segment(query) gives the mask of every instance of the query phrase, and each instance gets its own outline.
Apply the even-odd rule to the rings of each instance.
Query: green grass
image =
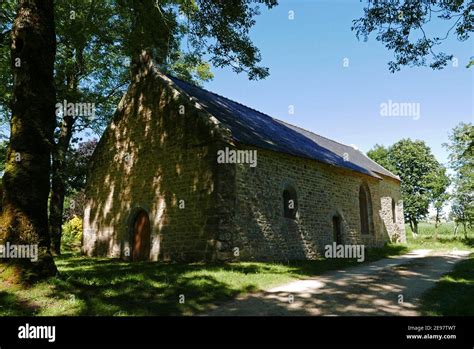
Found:
[[[456,264],[452,272],[445,275],[437,282],[436,286],[423,294],[421,300],[421,311],[423,315],[433,316],[448,315],[470,315],[474,314],[474,254],[471,254],[469,259]],[[434,224],[424,223],[420,223],[419,228],[419,233],[416,239],[412,236],[410,228],[406,225],[407,242],[407,246],[410,250],[417,249],[430,249],[439,251],[464,250],[474,252],[474,231],[470,230],[465,234],[461,227],[455,237],[454,232],[454,223],[444,223],[439,227],[437,236],[435,236]]]
[[[474,254],[471,254],[469,259],[462,261],[454,266],[454,270],[450,273],[443,276],[436,286],[423,294],[422,299],[422,311],[423,315],[434,316],[459,315],[473,316],[474,312]]]
[[[250,262],[210,264],[198,263],[172,263],[152,262],[130,263],[111,259],[82,257],[72,251],[55,259],[61,275],[28,288],[9,283],[8,269],[0,274],[0,316],[32,315],[45,316],[70,315],[74,316],[81,315],[141,316],[146,315],[183,315],[196,314],[206,311],[211,304],[217,304],[231,299],[240,294],[257,291],[281,284],[318,275],[327,271],[346,268],[361,264],[354,260],[343,259],[272,263]],[[427,314],[455,314],[474,313],[471,307],[461,305],[472,304],[472,278],[473,262],[471,257],[469,262],[459,264],[453,273],[443,278],[430,295],[426,296],[424,308]],[[420,223],[418,239],[414,239],[407,227],[407,245],[389,245],[379,249],[369,249],[366,254],[366,263],[393,255],[403,254],[413,249],[421,249],[450,250],[454,249],[474,251],[474,232],[469,232],[467,240],[461,230],[455,237],[452,224],[442,224],[439,229],[437,238],[434,238],[434,225]],[[180,295],[184,295],[184,303],[180,303]],[[458,305],[456,299],[463,300]]]
[[[129,263],[117,260],[84,257],[72,254],[68,254],[55,259],[61,276],[35,285],[27,289],[0,280],[0,315],[6,316],[27,315],[52,316],[61,315],[110,315],[114,316],[171,315],[182,315],[195,314],[209,309],[209,304],[216,304],[231,299],[239,294],[261,290],[276,285],[321,274],[326,271],[345,268],[361,264],[353,259],[344,259],[305,261],[286,263],[274,263],[246,262],[213,264],[195,263],[191,264],[152,262]],[[383,248],[369,249],[366,254],[366,262],[407,252],[407,248],[399,245],[389,245]],[[184,295],[184,303],[180,303],[180,295]]]
[[[417,249],[431,249],[441,251],[447,251],[455,249],[462,250],[469,250],[474,252],[474,230],[468,230],[467,234],[467,239],[461,226],[456,236],[454,234],[454,223],[442,223],[439,227],[437,237],[435,234],[434,224],[426,223],[420,223],[418,230],[419,230],[417,238],[414,238],[408,225],[406,225],[407,246],[410,250]]]

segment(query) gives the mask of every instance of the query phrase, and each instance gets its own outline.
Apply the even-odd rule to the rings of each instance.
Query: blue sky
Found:
[[[262,15],[257,18],[257,23],[251,32],[251,38],[261,51],[264,65],[270,68],[270,76],[264,80],[250,82],[244,74],[237,75],[228,68],[221,69],[213,68],[214,80],[205,84],[205,88],[277,118],[346,144],[354,144],[364,153],[376,144],[390,145],[402,138],[422,139],[428,144],[439,161],[446,163],[447,155],[441,144],[448,141],[448,132],[460,122],[474,122],[474,69],[465,69],[469,57],[474,55],[473,39],[460,43],[453,37],[443,44],[442,51],[453,54],[459,61],[458,67],[449,66],[438,72],[426,67],[406,67],[394,74],[389,72],[387,64],[394,56],[373,35],[368,42],[359,41],[351,30],[352,20],[361,17],[364,2],[353,0],[280,0],[280,5],[269,11],[262,8]],[[380,104],[388,101],[404,103],[420,103],[420,118],[401,116],[380,116]],[[429,29],[439,34],[444,34],[445,26],[437,25]],[[294,20],[288,20],[289,11],[294,11]],[[343,67],[343,59],[348,58],[349,67]],[[289,114],[289,105],[294,106],[294,115]]]

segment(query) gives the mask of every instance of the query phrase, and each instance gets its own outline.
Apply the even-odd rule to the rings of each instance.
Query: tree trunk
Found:
[[[20,276],[27,281],[32,281],[55,275],[57,270],[50,252],[50,242],[48,226],[47,204],[50,185],[50,171],[51,149],[55,124],[55,91],[53,77],[56,44],[55,40],[54,9],[53,0],[20,0],[18,11],[12,30],[12,44],[11,53],[14,82],[13,88],[11,130],[6,167],[3,179],[3,210],[1,220],[2,240],[7,241],[11,244],[34,245],[38,246],[38,259],[35,263],[29,259],[10,259],[9,261],[19,267]]]
[[[61,251],[61,241],[65,193],[66,189],[64,172],[65,168],[65,157],[69,146],[73,131],[74,120],[73,116],[65,115],[62,121],[61,132],[57,143],[54,148],[52,166],[52,180],[49,217],[51,244],[51,248],[54,254],[60,255]]]
[[[413,225],[414,229],[413,231],[416,236],[418,235],[418,221],[415,219],[413,219]]]
[[[69,148],[74,126],[77,117],[63,112],[60,134],[57,142],[54,147],[53,151],[51,192],[49,217],[51,244],[51,248],[54,254],[60,255],[61,251],[62,223],[63,223],[64,203],[66,191],[65,173],[65,162],[66,154]],[[77,102],[79,79],[79,75],[83,65],[83,48],[76,48],[68,47],[69,56],[75,60],[75,68],[66,73],[66,81],[67,89],[64,96],[68,103],[73,103]]]
[[[440,221],[440,213],[438,209],[436,211],[435,224],[434,239],[437,240],[438,236],[438,228]]]
[[[417,225],[415,228],[415,220],[413,218],[409,218],[410,230],[411,228],[413,238],[417,239]]]

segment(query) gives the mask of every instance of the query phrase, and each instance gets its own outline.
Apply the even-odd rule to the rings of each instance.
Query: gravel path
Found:
[[[433,287],[442,275],[452,270],[455,263],[465,258],[470,254],[466,251],[434,252],[427,250],[416,250],[408,254],[392,258],[385,259],[355,267],[327,273],[311,279],[296,281],[258,293],[244,296],[215,308],[206,314],[212,316],[281,316],[304,315],[377,315],[413,316],[419,315],[417,308],[420,295],[429,288]]]

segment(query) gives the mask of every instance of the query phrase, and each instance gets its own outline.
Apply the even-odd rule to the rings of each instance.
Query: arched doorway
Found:
[[[333,233],[333,239],[336,243],[338,245],[342,244],[342,221],[340,216],[338,215],[336,215],[332,217]]]
[[[135,215],[132,226],[132,261],[141,261],[149,259],[150,249],[150,222],[148,214],[145,210],[141,209]]]

